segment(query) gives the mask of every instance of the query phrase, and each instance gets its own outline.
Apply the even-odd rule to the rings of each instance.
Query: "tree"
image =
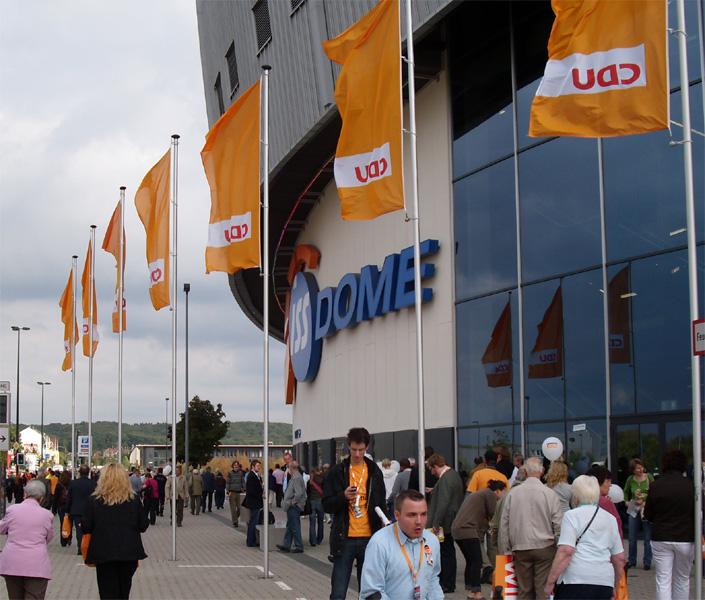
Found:
[[[189,461],[191,465],[205,464],[212,458],[215,448],[220,444],[222,439],[227,435],[229,424],[225,419],[225,414],[220,403],[215,407],[209,400],[202,400],[196,395],[189,403]],[[177,459],[184,456],[185,449],[184,445],[185,413],[181,413],[179,421],[176,426],[177,442]]]

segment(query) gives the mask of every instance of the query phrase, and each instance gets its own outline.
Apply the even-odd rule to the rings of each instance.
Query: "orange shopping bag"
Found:
[[[504,599],[517,598],[518,591],[514,566],[513,555],[497,555],[493,577],[493,592],[498,586],[502,586],[502,596]]]

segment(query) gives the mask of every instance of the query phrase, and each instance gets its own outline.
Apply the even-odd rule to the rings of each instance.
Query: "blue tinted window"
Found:
[[[474,460],[477,456],[484,456],[484,453],[498,445],[506,445],[512,454],[516,452],[521,452],[521,445],[520,428],[516,426],[499,426],[490,427],[480,427],[458,429],[459,461],[460,468],[468,473],[475,467]]]

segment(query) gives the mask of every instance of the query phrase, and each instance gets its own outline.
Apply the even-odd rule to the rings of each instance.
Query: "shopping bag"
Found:
[[[626,572],[621,578],[617,588],[616,595],[616,600],[628,600],[629,594],[628,596],[627,582]]]
[[[65,515],[62,523],[61,534],[62,538],[67,539],[71,536],[72,524],[69,516]]]
[[[91,539],[92,534],[88,533],[84,533],[82,537],[81,546],[81,553],[85,565],[91,567],[95,567],[95,564],[90,564],[86,562],[86,558]]]

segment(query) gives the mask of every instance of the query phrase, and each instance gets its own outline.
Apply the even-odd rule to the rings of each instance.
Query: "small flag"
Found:
[[[631,363],[630,351],[630,327],[629,314],[630,306],[629,283],[630,268],[628,264],[616,274],[609,283],[608,307],[609,327],[609,341],[610,363],[615,364]]]
[[[342,205],[342,218],[348,220],[366,220],[404,208],[402,142],[401,46],[400,41],[399,0],[382,0],[378,5],[340,35],[323,43],[324,51],[330,59],[343,66],[336,85],[335,98],[343,122],[334,164],[334,174]]]
[[[59,304],[61,308],[61,319],[64,324],[64,347],[65,355],[62,366],[63,371],[70,370],[73,366],[73,358],[75,346],[79,337],[79,333],[74,311],[74,294],[73,269],[72,269],[66,286],[61,297]],[[72,326],[73,328],[73,349],[72,346]]]
[[[669,100],[667,58],[666,0],[552,0],[552,6],[556,17],[548,44],[549,60],[532,105],[529,135],[534,137],[549,136],[610,137],[662,130],[668,127]]]
[[[202,161],[211,192],[211,209],[205,258],[207,274],[213,271],[233,273],[240,269],[260,266],[259,205],[260,161],[260,80],[241,96],[216,123],[206,136],[206,142],[201,152]]]
[[[562,356],[563,352],[563,329],[562,298],[562,288],[559,286],[550,305],[545,313],[542,321],[538,327],[538,334],[536,342],[530,356],[529,371],[528,378],[550,378],[562,376],[563,372]]]
[[[487,347],[482,359],[489,387],[502,387],[511,385],[511,370],[512,350],[510,301],[508,301],[492,333],[491,340]]]
[[[99,335],[97,325],[97,308],[96,295],[94,281],[91,287],[92,273],[92,245],[90,240],[81,281],[82,285],[82,301],[83,321],[82,334],[83,350],[84,356],[90,357],[95,355],[99,340]],[[90,350],[90,333],[89,324],[90,322],[91,292],[93,300],[93,325],[92,329],[93,344],[92,353]]]
[[[117,278],[115,298],[112,314],[112,318],[113,332],[118,333],[120,330],[120,317],[118,312],[119,292],[122,283],[123,293],[122,302],[123,306],[122,317],[122,331],[126,330],[126,302],[124,292],[124,274],[126,246],[126,240],[123,226],[122,230],[123,242],[123,250],[122,261],[120,257],[120,239],[121,203],[118,202],[107,229],[103,243],[102,248],[113,255],[116,260]]]
[[[156,165],[148,172],[137,191],[135,198],[135,205],[146,232],[146,251],[150,281],[149,293],[154,309],[157,310],[170,305],[169,270],[169,242],[171,150],[168,150]]]

